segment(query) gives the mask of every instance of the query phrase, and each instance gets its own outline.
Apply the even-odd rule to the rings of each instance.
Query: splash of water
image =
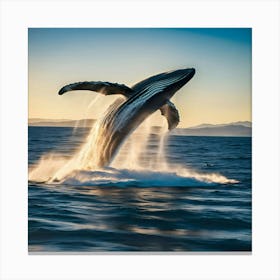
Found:
[[[30,181],[78,185],[82,184],[93,185],[138,185],[142,186],[151,185],[163,186],[167,185],[178,186],[184,185],[190,186],[217,183],[237,183],[237,181],[229,179],[224,176],[215,173],[205,174],[200,173],[180,165],[169,164],[165,155],[168,133],[166,120],[163,119],[158,131],[154,131],[154,124],[151,120],[151,117],[147,118],[138,129],[131,134],[121,148],[110,166],[102,169],[98,167],[98,158],[102,153],[100,141],[106,141],[106,138],[101,128],[107,114],[121,103],[124,99],[117,99],[114,103],[107,108],[99,119],[94,124],[84,143],[70,159],[58,154],[52,154],[44,155],[39,161],[35,167],[30,170],[29,177]],[[151,137],[157,138],[156,146],[150,147],[150,143]],[[96,103],[99,99],[97,96],[90,104],[88,109]]]
[[[103,122],[107,113],[111,111],[115,107],[119,105],[123,100],[122,98],[118,99],[111,105],[108,108],[98,120],[94,123],[92,128],[85,142],[69,161],[68,161],[51,176],[50,182],[59,181],[67,175],[75,170],[99,170],[98,163],[98,158],[101,156],[102,152],[100,143],[105,140],[104,132],[101,128]],[[95,105],[92,101],[91,106]],[[93,101],[97,102],[98,98]]]
[[[118,154],[114,160],[111,165],[112,167],[117,169],[121,169],[140,170],[144,168],[141,164],[141,158],[146,156],[146,149],[149,139],[151,132],[152,127],[148,118],[147,120],[143,122],[141,126],[133,133],[130,136],[126,142],[120,150]]]
[[[166,141],[168,136],[167,132],[168,132],[167,122],[163,122],[160,131],[160,133],[159,144],[156,159],[156,163],[154,167],[155,169],[164,170],[168,170],[168,164],[166,158],[165,151],[167,150],[165,149]]]

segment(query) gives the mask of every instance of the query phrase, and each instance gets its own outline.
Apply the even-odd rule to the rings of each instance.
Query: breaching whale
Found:
[[[128,135],[134,131],[147,117],[159,109],[162,115],[166,117],[169,130],[175,128],[179,122],[179,114],[175,106],[169,99],[195,75],[195,68],[187,68],[158,74],[139,82],[131,87],[122,84],[97,81],[99,82],[88,81],[69,84],[61,88],[58,94],[61,95],[67,92],[75,90],[88,90],[97,92],[108,95],[118,94],[124,96],[115,101],[108,109],[102,120],[98,122],[98,136],[95,141],[94,155],[89,156],[94,159],[93,167],[101,168],[110,164],[122,144]]]

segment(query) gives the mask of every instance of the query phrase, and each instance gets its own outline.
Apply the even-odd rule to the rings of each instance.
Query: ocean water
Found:
[[[163,143],[158,134],[151,134],[146,149],[139,153],[139,168],[126,167],[131,163],[130,156],[134,144],[128,142],[130,148],[125,145],[116,160],[122,163],[121,169],[113,165],[105,170],[87,171],[79,172],[68,177],[63,182],[29,181],[28,188],[28,232],[29,252],[134,252],[188,252],[192,251],[205,252],[251,251],[252,192],[251,187],[251,137],[198,137],[172,134],[165,138]],[[89,131],[87,128],[36,127],[29,127],[28,144],[29,166],[30,170],[36,166],[42,156],[50,155],[51,160],[45,162],[47,167],[58,158],[70,158],[81,145]],[[161,162],[164,167],[156,168]]]

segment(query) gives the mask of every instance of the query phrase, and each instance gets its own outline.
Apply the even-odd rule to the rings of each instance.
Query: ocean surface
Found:
[[[163,145],[157,134],[151,134],[146,148],[140,156],[141,169],[111,167],[103,171],[82,172],[73,175],[62,182],[53,183],[29,181],[28,188],[28,232],[29,252],[86,252],[90,253],[103,252],[202,252],[251,251],[252,190],[251,185],[251,137],[200,137],[179,135],[175,133],[164,138]],[[36,127],[29,127],[28,142],[29,166],[30,170],[36,166],[42,156],[50,154],[70,158],[82,144],[89,132],[88,128]],[[130,143],[130,149],[124,147],[120,152],[118,160],[122,162],[129,162],[130,153],[133,149],[133,143]],[[163,151],[165,160],[169,165],[158,170],[151,162],[156,158],[161,164]],[[216,173],[230,180],[216,180]],[[186,170],[190,170],[190,176],[186,175]],[[46,167],[50,166],[51,162],[46,162]],[[159,144],[161,148],[160,157],[158,148]],[[176,172],[177,167],[183,170]]]

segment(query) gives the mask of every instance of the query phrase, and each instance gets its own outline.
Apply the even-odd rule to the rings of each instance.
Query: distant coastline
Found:
[[[47,119],[31,118],[33,119],[28,119],[28,126],[38,126],[45,127],[43,126],[54,127],[91,127],[96,120],[94,119],[82,119],[78,120],[62,119]]]
[[[252,133],[252,123],[248,121],[240,121],[238,122],[229,123],[223,124],[201,124],[196,126],[185,128],[177,128],[171,131],[172,135],[178,135],[201,136],[226,136],[247,137],[251,137]],[[32,127],[82,127],[87,128],[91,127],[96,120],[94,119],[68,120],[70,119],[44,119],[34,118],[28,120],[28,125]],[[155,130],[157,129],[155,126]]]

